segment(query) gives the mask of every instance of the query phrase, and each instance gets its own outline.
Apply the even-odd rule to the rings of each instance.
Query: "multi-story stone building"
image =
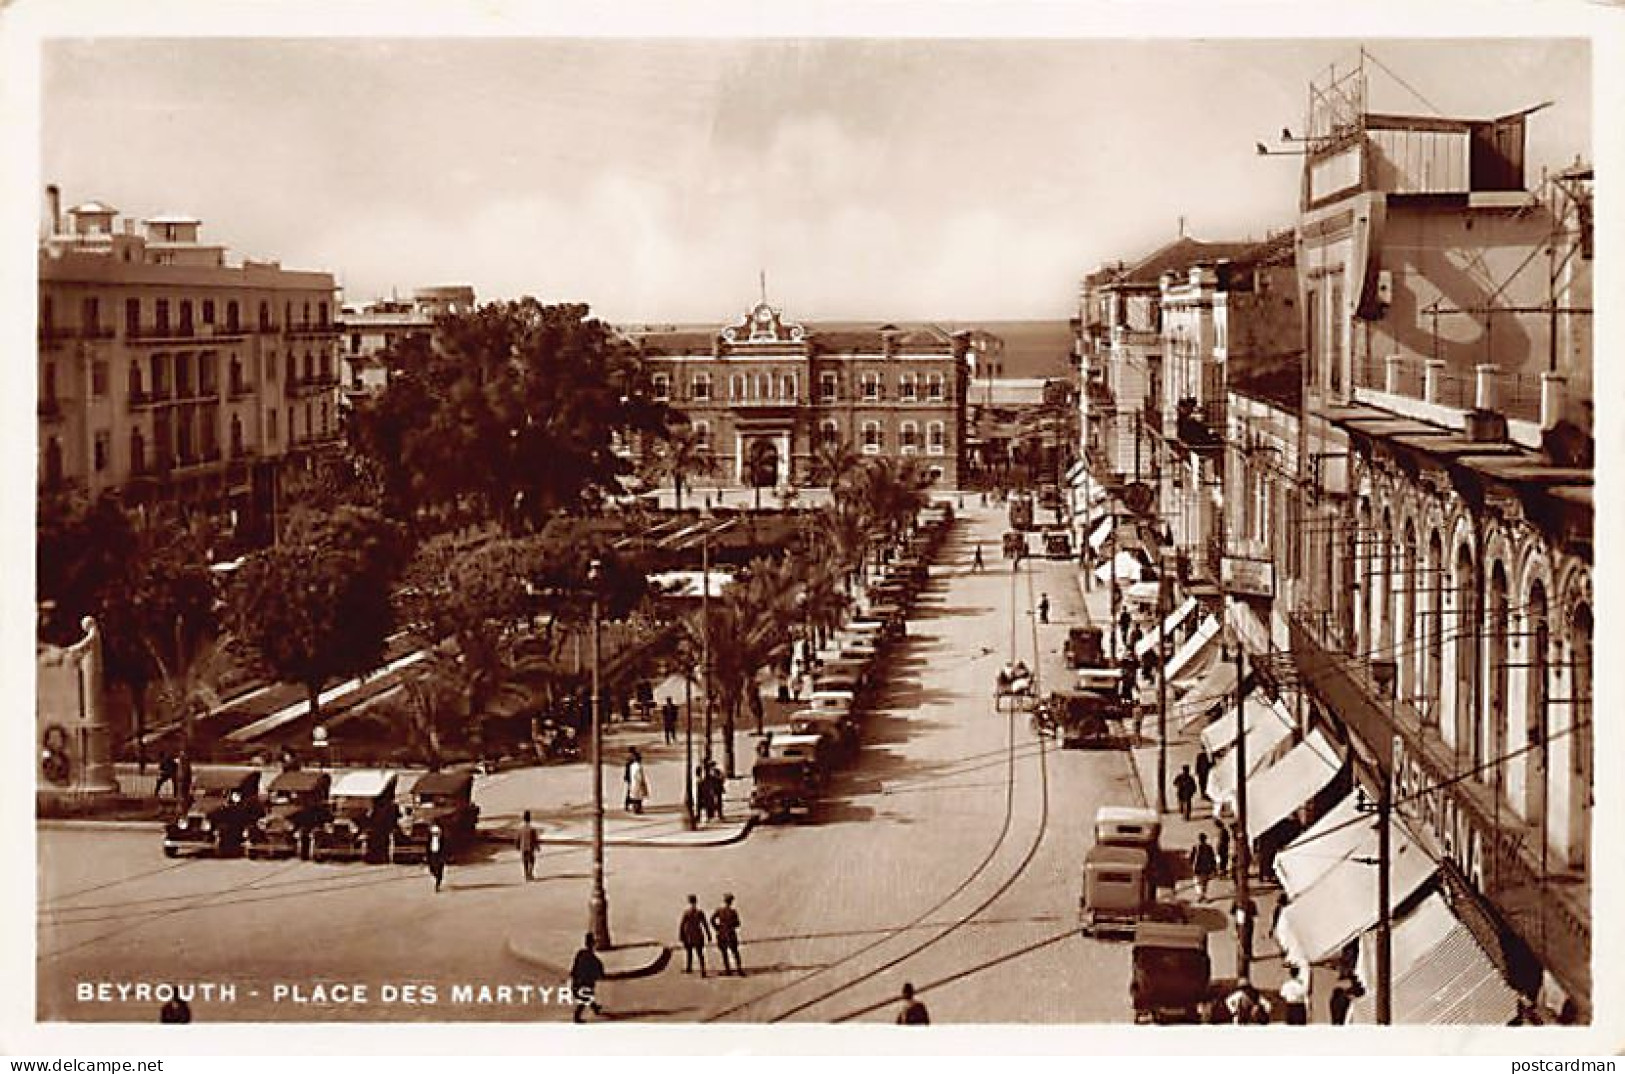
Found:
[[[416,289],[411,299],[380,299],[357,305],[345,304],[339,316],[341,339],[340,366],[345,398],[351,400],[381,392],[388,383],[389,371],[382,358],[383,353],[400,341],[416,336],[432,337],[436,318],[472,311],[476,303],[474,288],[466,285],[448,285]]]
[[[1482,121],[1365,112],[1362,73],[1357,70],[1314,98],[1325,105],[1312,118],[1304,162],[1297,258],[1306,354],[1296,539],[1286,570],[1295,579],[1288,612],[1270,642],[1290,652],[1312,716],[1347,741],[1371,801],[1387,794],[1437,889],[1498,968],[1534,1007],[1585,1019],[1590,1011],[1593,612],[1593,481],[1591,417],[1591,176],[1578,166],[1528,190],[1524,173],[1524,112]],[[1407,904],[1400,893],[1394,909],[1403,926]]]
[[[644,354],[655,396],[687,415],[696,434],[711,447],[716,469],[709,479],[726,486],[805,486],[819,483],[814,460],[820,448],[848,444],[860,454],[918,458],[943,487],[959,487],[964,459],[967,371],[965,338],[930,325],[809,327],[785,321],[779,310],[762,301],[737,323],[717,330],[644,329],[626,331]]]
[[[245,540],[263,536],[275,507],[278,472],[286,461],[335,442],[339,435],[333,280],[331,273],[287,270],[274,262],[226,263],[224,248],[201,241],[199,220],[165,215],[116,226],[117,210],[92,200],[62,214],[52,187],[49,228],[39,252],[39,483],[45,492],[70,489],[91,497],[116,489],[130,505],[175,500],[218,512]]]

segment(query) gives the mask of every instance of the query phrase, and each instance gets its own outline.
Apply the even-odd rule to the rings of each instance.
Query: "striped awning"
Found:
[[[1170,682],[1192,673],[1199,659],[1213,647],[1220,632],[1220,623],[1216,616],[1208,615],[1200,624],[1195,632],[1181,644],[1166,665],[1165,674]]]
[[[1224,703],[1233,707],[1236,684],[1237,668],[1233,661],[1216,659],[1208,669],[1176,703],[1175,707],[1180,715],[1180,725],[1182,730],[1199,718],[1207,715],[1216,704]]]
[[[1247,698],[1244,703],[1245,742],[1249,782],[1268,767],[1272,754],[1292,736],[1293,727],[1273,705],[1256,696]],[[1215,816],[1219,816],[1234,808],[1239,772],[1237,761],[1236,736],[1237,722],[1233,710],[1203,731],[1204,746],[1218,757],[1208,779],[1208,794],[1214,805]]]
[[[1309,888],[1360,845],[1367,834],[1374,832],[1375,819],[1360,813],[1355,795],[1349,794],[1301,835],[1277,854],[1274,860],[1274,869],[1286,892],[1295,898]]]
[[[1187,597],[1174,611],[1170,613],[1160,626],[1145,634],[1136,645],[1134,652],[1136,657],[1143,658],[1146,653],[1160,644],[1162,635],[1165,631],[1171,642],[1176,633],[1189,617],[1194,614],[1197,608],[1197,600],[1193,597]]]
[[[1442,897],[1434,893],[1392,927],[1391,936],[1391,1014],[1394,1024],[1469,1025],[1507,1025],[1518,1015],[1519,996]],[[1375,984],[1376,940],[1374,931],[1362,936],[1356,972],[1366,989],[1350,1008],[1349,1023],[1375,1024],[1376,1017]]]

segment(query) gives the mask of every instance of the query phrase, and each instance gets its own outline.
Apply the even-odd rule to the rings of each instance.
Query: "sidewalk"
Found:
[[[1207,832],[1210,844],[1217,840],[1218,822],[1213,818],[1211,801],[1198,791],[1190,821],[1180,817],[1172,780],[1186,764],[1194,771],[1204,721],[1197,720],[1181,730],[1179,719],[1167,719],[1167,800],[1170,810],[1162,815],[1164,849],[1179,858],[1178,881],[1174,890],[1175,901],[1196,911],[1195,920],[1208,924],[1210,950],[1215,978],[1235,978],[1240,944],[1230,910],[1235,894],[1234,869],[1222,873],[1210,883],[1208,902],[1200,903],[1186,858],[1199,832]],[[1282,891],[1273,877],[1261,877],[1253,873],[1248,892],[1257,907],[1248,979],[1277,1005],[1277,991],[1288,975],[1271,925]],[[1139,743],[1130,750],[1145,806],[1155,807],[1158,744],[1155,719],[1156,687],[1140,683],[1138,701],[1150,709]],[[1327,1003],[1338,976],[1331,969],[1313,966],[1310,977],[1310,1025],[1325,1025],[1331,1022]],[[1086,592],[1081,572],[1077,584],[1093,621],[1105,625],[1110,613],[1110,586],[1098,585]],[[1150,620],[1141,626],[1150,629]]]

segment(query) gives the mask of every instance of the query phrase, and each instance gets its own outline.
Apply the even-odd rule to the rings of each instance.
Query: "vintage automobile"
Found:
[[[1080,928],[1085,936],[1095,936],[1113,933],[1133,934],[1138,923],[1155,908],[1155,886],[1150,878],[1150,856],[1144,848],[1097,844],[1091,847],[1084,860],[1080,906]]]
[[[1016,530],[1024,530],[1029,529],[1033,526],[1034,516],[1034,503],[1030,496],[1023,494],[1016,494],[1009,499],[1008,514],[1009,525]]]
[[[1007,559],[1023,558],[1029,555],[1026,533],[1010,531],[1003,534],[1002,545],[1003,557]]]
[[[235,854],[242,849],[249,829],[260,815],[259,769],[203,769],[194,775],[191,799],[182,814],[166,826],[163,847],[164,856],[172,858],[182,853],[212,853],[219,856]]]
[[[828,775],[835,763],[834,743],[822,734],[793,734],[776,734],[771,737],[769,757],[800,761],[807,765],[809,773],[815,785],[820,787],[827,781]]]
[[[383,770],[356,770],[341,775],[333,784],[331,801],[332,817],[313,832],[311,855],[312,861],[345,860],[362,860],[375,863],[388,861],[391,840],[397,825],[399,810],[396,804],[397,775]]]
[[[1043,537],[1043,543],[1044,553],[1047,558],[1057,560],[1067,560],[1072,558],[1072,547],[1071,536],[1067,531],[1058,529],[1045,530]]]
[[[879,620],[884,626],[883,637],[894,640],[907,634],[906,617],[906,602],[890,600],[881,600],[871,605],[868,613],[870,617]]]
[[[1097,809],[1094,832],[1096,844],[1137,847],[1154,853],[1160,845],[1161,821],[1155,809],[1125,806],[1106,805]]]
[[[842,761],[851,757],[856,751],[858,743],[858,729],[855,723],[841,714],[824,711],[804,710],[790,716],[789,725],[791,734],[799,736],[816,735],[826,739],[828,756],[837,761]]]
[[[1093,626],[1074,626],[1069,629],[1063,652],[1069,666],[1075,669],[1101,667],[1105,662],[1102,628]]]
[[[872,661],[864,658],[852,657],[834,659],[823,665],[818,671],[817,682],[820,688],[851,690],[855,694],[862,694],[870,685]]]
[[[397,863],[416,863],[426,860],[431,829],[439,826],[445,853],[449,856],[471,845],[474,841],[479,809],[472,801],[473,773],[466,771],[431,772],[420,777],[412,787],[410,808],[403,812],[393,836],[391,859]]]
[[[860,636],[849,637],[842,642],[839,653],[841,658],[854,658],[872,660],[878,656],[882,643],[877,636]]]
[[[266,810],[248,830],[246,853],[251,858],[296,857],[308,859],[313,831],[329,819],[329,795],[331,778],[327,773],[302,769],[283,771],[272,781],[266,792]]]
[[[1110,748],[1119,742],[1109,722],[1120,714],[1120,704],[1116,699],[1091,691],[1078,691],[1069,693],[1053,692],[1040,702],[1035,713],[1035,722],[1041,732],[1055,735],[1062,748]]]
[[[851,690],[837,689],[825,689],[821,686],[810,694],[807,707],[820,712],[827,712],[849,714],[856,712],[856,696]]]
[[[753,784],[750,801],[753,811],[764,820],[777,821],[795,817],[810,816],[818,793],[818,781],[807,762],[798,758],[768,757],[757,760],[752,770]]]
[[[1206,930],[1193,924],[1143,921],[1136,926],[1131,965],[1131,1000],[1137,1022],[1197,1022],[1214,998]]]

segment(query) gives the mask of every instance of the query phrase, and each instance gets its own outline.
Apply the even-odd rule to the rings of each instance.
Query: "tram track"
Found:
[[[875,966],[867,966],[811,996],[760,1020],[770,1024],[784,1022],[850,991],[855,985],[900,966],[930,950],[969,925],[974,924],[1021,880],[1037,857],[1047,835],[1049,819],[1047,745],[1040,735],[1035,748],[1017,744],[1018,715],[1023,711],[1013,704],[1006,717],[1006,743],[1003,751],[1006,774],[1003,815],[998,835],[977,864],[948,892],[909,922],[886,931],[886,935],[874,944],[852,952],[765,993],[711,1014],[704,1021],[714,1022],[748,1010],[825,975],[851,969],[883,945],[923,927],[940,929]],[[983,877],[1009,843],[1015,824],[1018,763],[1037,753],[1041,805],[1037,826],[1020,860],[995,888],[967,911],[937,922],[930,921]],[[1018,658],[1018,629],[1023,612],[1018,595],[1018,577],[1026,581],[1026,613],[1030,622],[1034,666],[1040,661],[1032,575],[1030,571],[1012,571],[1010,657],[1012,663]],[[877,1003],[824,1020],[842,1022],[894,1002],[892,996]],[[970,768],[988,767],[977,763]]]

